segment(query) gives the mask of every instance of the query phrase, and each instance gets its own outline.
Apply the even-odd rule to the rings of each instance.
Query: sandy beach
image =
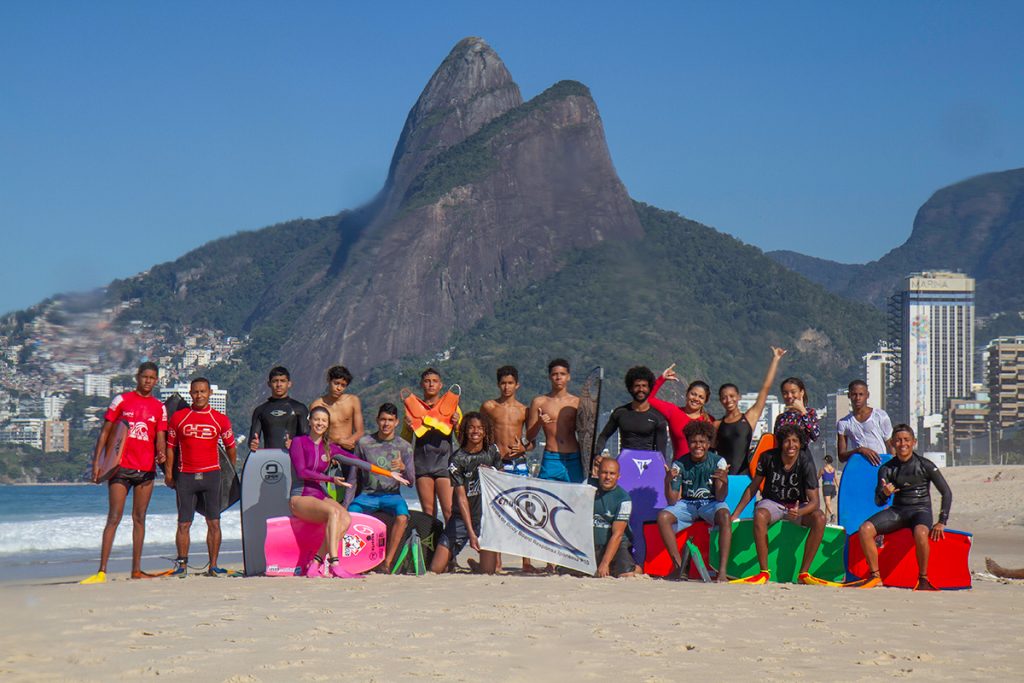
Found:
[[[611,680],[675,681],[696,675],[715,680],[785,679],[822,680],[879,680],[897,677],[923,680],[1020,680],[1024,675],[1024,582],[1000,581],[984,573],[984,557],[989,554],[1005,566],[1024,567],[1024,522],[1018,502],[1024,497],[1024,467],[980,467],[945,470],[955,496],[950,527],[974,532],[975,589],[931,594],[895,589],[861,591],[792,585],[724,586],[649,580],[598,580],[551,576],[481,576],[371,577],[353,581],[263,578],[126,580],[121,574],[106,585],[82,587],[68,580],[22,581],[0,584],[0,674],[6,680],[108,680],[158,676],[203,681],[355,680],[388,681],[409,678],[474,681]]]

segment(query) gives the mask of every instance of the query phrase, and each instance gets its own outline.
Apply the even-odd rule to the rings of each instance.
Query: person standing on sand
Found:
[[[685,405],[679,406],[659,398],[657,394],[667,381],[679,382],[680,380],[675,371],[675,362],[665,369],[655,382],[648,399],[651,405],[665,417],[669,426],[669,434],[673,448],[673,459],[680,459],[690,451],[683,433],[686,425],[693,421],[704,421],[714,424],[714,418],[706,411],[705,406],[710,394],[710,387],[703,381],[694,381],[687,386]]]
[[[284,366],[276,366],[270,370],[267,383],[272,395],[254,410],[251,421],[248,443],[251,452],[260,448],[260,437],[262,434],[263,448],[288,450],[291,439],[298,435],[309,434],[308,407],[288,395],[292,385],[289,372]]]
[[[470,412],[464,417],[459,449],[451,456],[449,470],[456,510],[448,521],[431,563],[431,572],[444,573],[455,564],[458,555],[467,543],[480,554],[480,562],[469,561],[470,568],[476,573],[494,574],[496,570],[498,553],[480,549],[478,536],[481,530],[482,514],[482,499],[479,470],[482,467],[500,468],[502,459],[493,439],[493,428],[487,417],[477,412]]]
[[[131,578],[149,578],[141,569],[141,558],[145,535],[145,521],[149,503],[153,492],[156,464],[163,464],[166,459],[167,416],[165,407],[152,393],[158,381],[158,366],[151,362],[144,362],[138,368],[135,379],[137,384],[134,391],[121,394],[114,398],[104,416],[105,420],[93,459],[92,474],[94,483],[99,477],[99,454],[107,443],[117,421],[122,420],[128,422],[128,432],[119,469],[108,481],[108,514],[101,541],[101,556],[98,572],[79,583],[83,584],[105,583],[108,561],[129,490],[133,492],[132,520],[133,532]]]
[[[807,407],[808,399],[804,382],[799,377],[788,377],[781,383],[780,389],[786,410],[777,416],[773,430],[777,440],[777,445],[781,444],[780,429],[785,426],[796,426],[802,433],[802,451],[809,459],[811,456],[808,447],[810,443],[818,439],[820,432],[818,417],[814,408]]]
[[[718,527],[720,536],[720,558],[717,582],[727,582],[726,570],[731,544],[731,524],[729,506],[724,502],[728,494],[728,465],[725,459],[709,451],[714,434],[714,428],[707,422],[693,421],[686,426],[684,434],[689,446],[689,452],[670,466],[666,465],[665,492],[669,505],[658,513],[657,519],[660,535],[673,563],[671,578],[686,579],[686,571],[676,541],[676,535],[700,519],[706,522],[713,528]]]
[[[722,384],[719,390],[719,400],[726,412],[722,419],[716,422],[716,436],[713,450],[728,462],[730,475],[748,474],[750,451],[754,427],[760,419],[764,409],[768,393],[774,380],[780,360],[788,352],[784,349],[771,347],[772,358],[754,404],[745,412],[741,412],[739,408],[740,395],[738,387],[731,383]]]
[[[835,517],[833,510],[835,498],[837,494],[837,472],[833,464],[833,460],[831,455],[824,455],[824,465],[819,472],[819,479],[821,483],[821,488],[825,514],[828,523],[833,522]]]
[[[343,366],[338,365],[330,368],[327,373],[328,393],[312,402],[309,408],[325,407],[331,416],[329,437],[330,441],[351,452],[365,432],[361,404],[357,395],[345,393],[352,380],[352,375],[348,369]]]
[[[628,493],[618,485],[620,474],[620,466],[617,460],[606,458],[600,464],[597,477],[589,482],[597,488],[595,495],[593,510],[595,557],[598,564],[595,576],[599,578],[613,577],[618,579],[635,576],[636,565],[631,555],[632,537],[628,526],[630,518],[632,502]]]
[[[882,584],[879,571],[876,536],[907,528],[912,530],[920,575],[915,590],[937,591],[928,579],[927,572],[930,548],[929,541],[942,541],[952,502],[952,493],[941,472],[934,463],[914,452],[916,438],[912,428],[905,424],[899,424],[893,429],[892,442],[894,456],[879,468],[874,504],[882,506],[893,496],[892,505],[876,513],[861,525],[858,532],[862,548],[871,576],[859,582],[854,582],[853,587],[871,588]],[[932,483],[941,494],[941,506],[938,520],[933,524],[930,490]]]
[[[775,431],[780,446],[763,454],[758,461],[755,475],[734,509],[731,517],[732,521],[737,521],[741,512],[764,484],[762,499],[756,504],[753,525],[753,532],[760,573],[735,580],[732,583],[765,584],[770,578],[768,563],[768,527],[783,519],[809,528],[798,579],[801,584],[820,585],[827,583],[810,575],[809,570],[824,535],[826,520],[819,503],[818,480],[811,456],[806,451],[806,435],[804,429],[794,424],[785,424]]]
[[[178,522],[176,533],[177,565],[171,575],[183,577],[187,574],[190,539],[190,529],[194,519],[198,498],[202,497],[207,528],[207,545],[209,557],[208,576],[225,576],[228,572],[217,565],[221,542],[221,473],[218,440],[222,443],[233,466],[236,461],[236,450],[233,433],[227,416],[213,409],[209,403],[211,388],[209,380],[201,377],[192,380],[190,387],[191,406],[176,411],[170,418],[167,442],[167,457],[165,471],[165,484],[176,491]],[[178,478],[174,479],[175,447],[180,445],[181,459],[177,464]]]
[[[581,483],[585,480],[576,433],[576,421],[580,398],[568,392],[568,386],[571,380],[569,361],[558,357],[549,362],[547,367],[551,389],[547,394],[534,398],[529,407],[527,422],[527,440],[533,441],[542,428],[546,439],[540,474],[541,479],[574,483]]]
[[[416,479],[416,487],[422,511],[429,516],[434,517],[439,503],[445,523],[452,517],[452,487],[448,470],[449,462],[454,449],[457,428],[462,419],[461,408],[457,408],[451,418],[452,431],[446,434],[434,427],[429,427],[422,436],[417,436],[407,419],[404,423],[401,436],[413,445]],[[440,400],[443,387],[442,378],[438,370],[430,367],[421,372],[420,381],[423,403],[432,408]]]
[[[869,390],[865,381],[857,379],[848,384],[848,395],[851,405],[851,412],[837,422],[837,454],[840,462],[845,462],[855,453],[860,453],[874,465],[879,465],[881,461],[880,454],[889,453],[892,449],[891,436],[893,432],[890,418],[884,410],[868,407]]]
[[[655,378],[653,373],[648,367],[636,366],[629,369],[625,376],[625,385],[632,398],[631,402],[613,410],[608,421],[598,437],[595,450],[603,451],[608,440],[617,430],[620,434],[621,449],[627,449],[659,452],[666,463],[671,462],[671,456],[668,451],[668,423],[664,415],[652,407],[648,400]],[[596,458],[594,469],[598,472],[602,458]]]

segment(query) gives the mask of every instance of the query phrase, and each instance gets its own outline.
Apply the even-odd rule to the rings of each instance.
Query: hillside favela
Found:
[[[106,68],[41,54],[11,71],[12,110],[0,124],[70,167],[39,174],[27,156],[10,157],[11,217],[1,217],[11,259],[44,273],[42,251],[78,264],[50,284],[25,277],[12,262],[0,316],[0,607],[0,673],[9,680],[116,680],[160,675],[201,681],[562,679],[873,680],[1019,680],[1024,577],[1024,296],[1024,149],[1017,144],[1023,104],[978,55],[1002,50],[1018,9],[902,7],[881,22],[823,6],[806,18],[760,8],[650,7],[637,19],[643,38],[606,7],[594,8],[588,33],[570,29],[578,15],[550,7],[551,31],[475,7],[442,28],[435,14],[410,9],[418,27],[396,27],[381,13],[316,4],[292,12],[255,7],[243,26],[234,11],[114,6],[75,19],[126,41],[140,56],[136,65],[88,42],[84,53]],[[898,27],[939,21],[950,42],[921,38],[927,56],[963,50],[947,112],[928,122],[934,64],[901,43]],[[71,34],[71,24],[29,7],[0,10],[15,49]],[[47,118],[42,93],[66,74],[82,74],[108,104]],[[167,106],[184,92],[166,118],[100,124],[119,107]],[[866,122],[838,81],[878,98],[876,120]],[[120,200],[88,197],[122,161]],[[855,49],[859,37],[877,29],[878,55]],[[769,91],[795,79],[789,100]],[[60,210],[78,203],[80,227]],[[761,24],[789,36],[770,43]],[[69,247],[85,231],[94,247]]]

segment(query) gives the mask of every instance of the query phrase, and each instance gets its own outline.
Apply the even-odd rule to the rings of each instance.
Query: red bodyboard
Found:
[[[969,566],[969,557],[972,544],[972,534],[946,529],[944,539],[938,542],[930,540],[929,564],[927,573],[930,581],[936,588],[951,590],[972,588],[972,578]],[[883,585],[891,587],[912,588],[916,586],[919,573],[911,529],[903,529],[884,535],[883,542],[879,549],[879,569]],[[866,578],[869,573],[857,533],[848,536],[848,573],[859,579]]]
[[[663,542],[656,522],[648,522],[643,525],[643,532],[646,545],[646,550],[643,569],[646,575],[665,577],[672,569],[672,562]],[[708,524],[702,521],[698,521],[689,527],[677,533],[676,538],[677,547],[682,554],[682,549],[687,539],[692,540],[702,554],[705,563],[707,566],[710,543],[710,529]],[[701,579],[691,560],[687,575],[692,579]]]

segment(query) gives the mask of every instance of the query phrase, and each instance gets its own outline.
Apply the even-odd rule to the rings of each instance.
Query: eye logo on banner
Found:
[[[495,511],[519,530],[534,539],[555,549],[560,549],[579,557],[585,556],[584,552],[568,541],[559,529],[556,518],[557,514],[564,510],[573,513],[572,508],[562,499],[545,490],[528,485],[503,490],[490,502]]]

